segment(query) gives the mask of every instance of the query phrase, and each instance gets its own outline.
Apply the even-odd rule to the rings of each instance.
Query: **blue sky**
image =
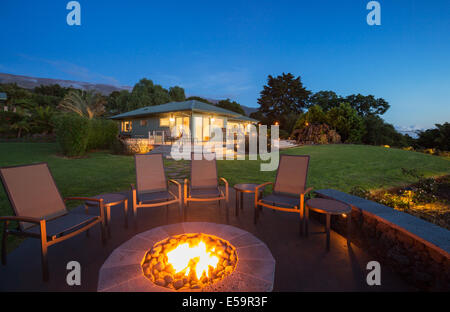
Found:
[[[384,98],[391,104],[391,109],[383,116],[387,121],[398,126],[432,127],[434,123],[450,122],[450,1],[444,0],[425,1],[397,0],[381,1],[381,26],[369,26],[366,22],[366,0],[300,1],[140,1],[136,0],[118,1],[81,0],[81,26],[68,26],[66,22],[66,4],[70,1],[52,0],[29,1],[19,0],[2,0],[0,4],[0,27],[2,31],[0,51],[0,72],[15,74],[133,86],[141,78],[146,77],[166,87],[177,85],[184,87],[188,95],[199,95],[211,98],[230,98],[248,106],[256,107],[259,94],[269,74],[276,75],[287,71],[299,76],[310,91],[332,90],[341,95],[356,93],[369,94]]]

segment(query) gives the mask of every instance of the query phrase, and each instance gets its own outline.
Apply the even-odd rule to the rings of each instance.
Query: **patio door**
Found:
[[[194,119],[194,139],[199,142],[203,141],[203,117],[199,116],[195,116]]]

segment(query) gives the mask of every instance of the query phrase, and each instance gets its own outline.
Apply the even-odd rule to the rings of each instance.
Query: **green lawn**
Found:
[[[385,188],[415,182],[411,178],[405,177],[401,172],[402,167],[410,169],[414,168],[427,176],[437,176],[450,174],[450,159],[419,153],[373,146],[351,145],[323,145],[319,146],[308,146],[290,149],[284,152],[290,154],[309,154],[311,159],[308,184],[316,189],[323,188],[333,188],[348,192],[353,186],[361,186],[371,189]],[[130,183],[134,183],[135,177],[133,157],[112,155],[106,152],[100,152],[90,153],[86,158],[74,159],[68,159],[59,155],[58,145],[54,143],[0,143],[0,166],[6,166],[39,162],[48,162],[60,190],[63,196],[89,196],[107,192],[121,191],[129,188]],[[240,182],[261,182],[274,180],[275,172],[260,172],[260,161],[239,160],[229,161],[224,160],[218,162],[219,175],[225,177],[231,185]],[[0,193],[0,215],[11,215],[12,212],[2,187]],[[166,167],[174,167],[174,161],[166,161]],[[11,239],[12,246],[17,245],[18,240]]]

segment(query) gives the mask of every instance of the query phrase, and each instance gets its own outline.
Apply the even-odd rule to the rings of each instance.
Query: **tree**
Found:
[[[387,101],[381,98],[376,98],[372,95],[365,96],[360,94],[354,95],[354,94],[346,97],[344,102],[347,102],[357,111],[359,115],[364,116],[371,114],[372,115],[381,115],[385,113],[390,107]]]
[[[307,101],[311,92],[305,89],[302,84],[300,76],[296,78],[290,73],[286,74],[284,73],[276,77],[269,75],[267,82],[260,94],[258,101],[260,105],[259,111],[264,115],[269,123],[279,122],[281,128],[287,131],[286,123],[286,116],[291,113],[298,114],[302,113],[304,108],[307,107]]]
[[[305,113],[300,115],[295,124],[294,129],[301,129],[309,124],[317,123],[318,124],[327,123],[327,117],[322,108],[320,105],[315,105],[310,107],[308,111]]]
[[[363,121],[362,117],[358,115],[357,111],[351,107],[349,103],[341,103],[339,107],[335,107],[329,110],[326,115],[327,123],[333,128],[341,135],[342,141],[349,143],[359,143],[361,140],[365,130]]]
[[[320,106],[323,110],[325,112],[329,110],[334,107],[338,107],[343,100],[341,96],[338,96],[335,92],[331,91],[320,91],[315,93],[311,96],[309,100],[310,106],[314,106],[316,105]]]
[[[14,114],[13,118],[11,118],[10,129],[13,130],[17,131],[17,138],[20,138],[23,132],[29,132],[30,128],[29,117],[26,110],[21,108],[19,108]]]
[[[126,112],[131,110],[129,105],[130,93],[128,90],[121,90],[120,92],[118,91],[114,91],[108,96],[107,101],[106,108],[108,113],[111,114],[118,114]]]
[[[170,102],[170,98],[168,90],[159,85],[155,85],[150,79],[143,78],[134,86],[129,99],[129,107],[131,110],[140,108],[150,106],[158,105]]]
[[[194,100],[202,102],[208,104],[214,105],[213,103],[208,100],[201,97],[195,96],[191,96],[187,98],[186,97],[186,101]]]
[[[435,124],[436,128],[423,131],[420,132],[417,140],[417,144],[421,147],[426,148],[436,148],[443,151],[450,151],[450,123],[446,122],[443,124]]]
[[[31,120],[32,132],[38,133],[42,133],[47,134],[52,132],[53,130],[53,125],[51,121],[54,114],[54,111],[52,107],[48,106],[45,107],[41,106],[35,106],[31,112]]]
[[[169,88],[169,96],[171,101],[180,102],[185,101],[186,98],[184,89],[178,86],[174,86]]]
[[[216,106],[232,111],[242,115],[245,115],[245,112],[239,103],[238,103],[229,99],[225,99],[227,100],[222,100],[217,103]]]
[[[88,91],[76,90],[74,91],[70,91],[63,99],[59,105],[58,108],[64,111],[73,112],[81,116],[84,116],[90,119],[103,115],[105,111],[105,107],[106,101],[101,95],[92,90]]]
[[[396,130],[393,125],[386,123],[382,118],[377,115],[372,115],[370,114],[362,118],[363,119],[366,131],[362,139],[363,144],[380,145],[387,145],[401,147],[408,146],[412,143],[409,136],[403,135]]]

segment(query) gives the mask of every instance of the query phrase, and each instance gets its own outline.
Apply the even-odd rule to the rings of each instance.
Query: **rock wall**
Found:
[[[437,247],[385,220],[368,212],[362,210],[356,207],[352,207],[352,228],[351,239],[354,244],[366,250],[372,255],[376,257],[382,261],[382,265],[388,265],[409,283],[421,290],[430,291],[450,291],[450,255],[445,251]],[[347,219],[337,216],[332,219],[332,229],[346,237],[347,235]],[[324,216],[312,213],[312,216],[323,222],[325,221]]]

